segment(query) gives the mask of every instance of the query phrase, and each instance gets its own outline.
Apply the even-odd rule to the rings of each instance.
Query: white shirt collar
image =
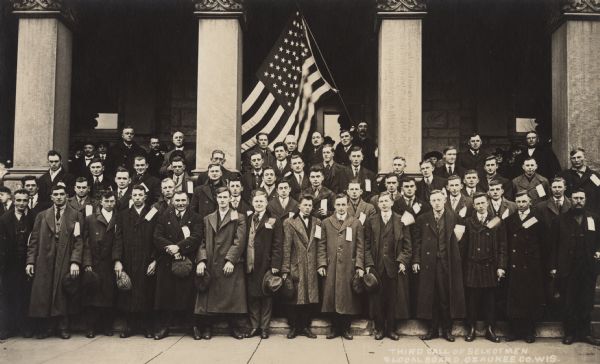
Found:
[[[103,207],[101,210],[102,215],[103,215],[107,222],[111,222],[110,221],[113,215],[113,211],[110,212],[105,210]]]
[[[184,147],[182,146],[180,147],[175,147],[175,150],[182,151],[184,150]]]
[[[478,220],[486,219],[488,214],[487,213],[486,211],[484,214],[479,214],[481,213],[477,212],[477,216]]]
[[[59,167],[59,169],[54,172],[51,170],[49,170],[49,173],[52,181],[54,181],[54,180],[59,173],[61,172],[62,168],[63,167]]]
[[[219,207],[218,211],[221,221],[224,219],[229,210],[229,208],[223,212]]]
[[[495,200],[491,199],[491,202],[494,207],[497,208],[502,204],[502,199]]]
[[[140,213],[141,215],[141,212],[143,209],[145,205],[143,205],[139,208],[137,208],[134,204],[133,206],[139,215]]]
[[[345,220],[348,214],[347,213],[343,215],[341,215],[337,213],[336,214],[336,218],[339,220]]]

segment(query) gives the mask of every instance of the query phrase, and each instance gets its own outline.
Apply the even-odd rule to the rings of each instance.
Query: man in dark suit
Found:
[[[323,219],[331,215],[334,209],[334,200],[335,196],[332,191],[322,185],[323,180],[324,178],[322,169],[319,167],[311,167],[309,177],[311,185],[310,187],[302,191],[302,195],[309,195],[313,197],[313,207],[314,205],[313,215],[318,218]]]
[[[270,201],[277,196],[276,183],[277,179],[275,169],[270,166],[263,169],[263,179],[259,189],[263,191],[267,194],[267,200]]]
[[[464,187],[462,193],[466,196],[473,198],[476,193],[483,192],[479,187],[479,176],[477,170],[468,170],[464,172],[464,179],[463,177]]]
[[[60,153],[51,149],[47,154],[47,157],[49,166],[49,170],[38,178],[38,182],[39,194],[42,201],[46,202],[50,202],[50,195],[52,188],[62,182],[69,197],[74,195],[74,190],[73,190],[75,178],[72,174],[65,172],[62,163],[62,157]]]
[[[345,172],[341,182],[344,188],[350,180],[358,180],[361,184],[362,188],[364,191],[363,199],[366,201],[370,201],[371,197],[379,193],[375,173],[363,166],[364,155],[362,150],[357,146],[351,147],[350,156],[351,164],[345,168]]]
[[[305,165],[300,155],[296,154],[291,156],[290,161],[293,174],[289,178],[291,190],[291,194],[292,198],[298,200],[302,193],[302,191],[310,187],[311,184],[307,174],[304,170]]]
[[[417,191],[416,193],[418,198],[424,201],[429,201],[429,197],[432,190],[444,190],[446,184],[446,180],[441,177],[433,175],[434,165],[430,160],[427,159],[420,162],[420,170],[423,177],[421,181],[417,182]]]
[[[291,191],[289,180],[285,179],[281,179],[276,183],[277,189],[277,196],[271,200],[268,204],[267,209],[271,215],[283,221],[294,216],[298,211],[298,202],[289,196]]]
[[[167,176],[170,170],[169,168],[172,160],[175,155],[181,155],[183,156],[188,173],[195,168],[196,162],[196,151],[193,149],[189,149],[185,148],[184,143],[184,134],[180,131],[175,131],[172,136],[173,148],[164,155],[164,160],[160,168],[160,174],[163,176]]]
[[[140,185],[145,188],[148,194],[148,198],[146,202],[150,205],[157,201],[161,195],[160,188],[160,180],[156,177],[153,176],[148,173],[148,168],[149,166],[145,156],[136,156],[134,159],[134,165],[135,173],[132,178],[132,184],[136,185]]]
[[[392,206],[396,200],[402,198],[401,194],[399,190],[400,181],[397,175],[393,173],[388,173],[390,174],[385,175],[383,180],[385,188],[384,192],[388,192],[390,194],[392,201]],[[371,198],[370,202],[378,211],[378,203],[379,195],[376,195]]]
[[[298,142],[297,138],[295,134],[289,134],[285,136],[284,141],[283,141],[286,146],[288,154],[297,154],[299,153],[298,148]]]
[[[276,175],[278,179],[285,177],[289,177],[292,173],[291,167],[290,163],[288,159],[288,154],[286,146],[283,142],[279,142],[275,144],[273,149],[276,161],[272,167],[275,169]]]
[[[95,156],[96,149],[93,143],[89,142],[84,142],[83,147],[83,155],[73,161],[70,166],[71,167],[70,171],[74,176],[79,177],[87,177],[89,173],[89,166],[92,160]]]
[[[27,190],[21,189],[14,192],[14,210],[0,217],[0,340],[5,340],[9,337],[19,333],[24,337],[28,338],[33,335],[33,325],[27,314],[31,287],[23,268],[26,263],[28,240],[33,227],[34,217],[28,210],[29,194]]]
[[[269,148],[269,138],[267,133],[261,133],[256,134],[256,145],[242,154],[242,171],[247,172],[255,169],[251,160],[252,156],[256,153],[260,154],[262,158],[264,166],[272,166],[275,162],[275,157],[272,152]]]
[[[229,170],[224,167],[226,160],[225,153],[221,150],[212,150],[210,164],[217,164],[221,165],[223,183],[227,183],[228,180],[235,177],[239,178],[240,174],[239,172],[234,172]],[[209,178],[208,175],[208,171],[203,171],[198,174],[196,186],[204,185]]]
[[[22,186],[29,193],[28,213],[31,217],[32,221],[35,221],[35,218],[39,212],[45,210],[51,206],[51,202],[47,201],[44,201],[41,199],[38,191],[37,178],[34,176],[28,175],[30,176],[24,176],[21,180]]]
[[[323,135],[318,131],[314,131],[311,136],[311,145],[306,145],[303,150],[302,155],[305,162],[307,166],[311,166],[323,162],[323,156],[322,152],[323,146]]]
[[[446,189],[448,193],[447,200],[445,208],[457,214],[461,218],[465,218],[473,213],[473,199],[469,197],[462,194],[462,190],[463,186],[460,177],[457,175],[451,175],[448,179]]]
[[[132,173],[134,172],[134,158],[137,156],[146,156],[146,151],[133,140],[135,133],[133,128],[129,126],[122,128],[121,141],[117,143],[110,149],[111,159],[114,164],[113,167],[116,171],[117,167],[122,167],[128,170]]]
[[[407,210],[415,220],[418,216],[431,209],[430,204],[416,196],[416,182],[414,178],[410,177],[406,177],[402,179],[401,188],[402,193],[400,198],[395,201],[393,205],[393,211],[402,216]]]
[[[114,162],[111,155],[108,151],[108,144],[105,142],[99,142],[97,145],[97,154],[96,152],[97,157],[101,159],[105,168],[105,173],[111,176],[115,174],[116,170]]]
[[[516,212],[517,208],[516,204],[509,200],[504,197],[504,192],[501,182],[494,180],[490,182],[488,193],[489,199],[489,213],[495,216],[497,216],[504,220],[511,215]]]
[[[327,145],[320,148],[322,154],[321,159],[321,163],[313,164],[322,166],[324,174],[324,185],[335,193],[343,192],[347,186],[347,181],[345,181],[345,167],[337,163],[333,159],[333,148]]]
[[[12,198],[12,192],[8,187],[4,186],[0,186],[0,216],[1,216],[14,208]]]
[[[90,190],[87,178],[81,177],[77,177],[75,184],[75,196],[69,198],[67,202],[68,205],[77,211],[82,215],[82,218],[91,215],[99,204],[99,200],[94,200],[90,195]]]
[[[186,166],[184,158],[181,156],[177,155],[172,158],[170,165],[170,169],[169,176],[175,184],[175,191],[182,191],[186,193],[191,197],[193,193],[194,187],[194,182],[191,177],[186,171]]]
[[[222,168],[220,164],[210,164],[208,167],[208,179],[206,183],[195,188],[193,194],[190,208],[195,212],[199,214],[201,218],[213,212],[217,207],[215,192],[218,188],[226,186],[222,179]]]
[[[585,150],[581,148],[576,148],[570,152],[571,169],[564,170],[561,175],[565,179],[566,185],[566,196],[570,197],[573,191],[579,189],[583,189],[586,194],[586,200],[587,210],[600,215],[600,174],[587,166],[585,155]]]
[[[484,162],[487,156],[488,155],[481,150],[482,142],[482,138],[478,133],[474,133],[469,137],[467,150],[460,153],[459,152],[457,164],[464,170],[476,170],[479,174],[483,175],[483,168]]]
[[[572,208],[566,213],[559,216],[553,227],[554,248],[552,258],[556,274],[560,282],[560,288],[565,307],[563,327],[564,333],[563,344],[569,345],[576,341],[583,341],[595,345],[600,345],[600,341],[592,336],[590,331],[591,313],[594,303],[594,294],[596,285],[597,269],[600,259],[600,218],[595,214],[586,210],[586,193],[582,190],[576,190],[571,194]]]
[[[88,168],[90,173],[87,176],[90,188],[90,196],[97,201],[100,201],[100,198],[103,192],[108,190],[112,190],[114,182],[111,176],[105,175],[105,168],[101,159],[95,156],[90,163]]]
[[[340,142],[336,145],[335,150],[334,157],[334,161],[344,166],[350,166],[350,151],[353,146],[352,142],[353,138],[351,132],[348,130],[340,130]]]
[[[534,206],[540,201],[547,199],[550,191],[548,180],[544,177],[537,173],[537,163],[534,158],[529,157],[524,160],[522,166],[524,173],[521,175],[513,179],[513,192],[516,193],[522,190],[527,190]]]
[[[131,203],[130,200],[132,191],[131,190],[131,183],[130,172],[126,169],[122,167],[118,167],[116,171],[115,178],[115,191],[117,198],[116,206],[116,210],[120,212],[131,207]]]
[[[249,203],[251,194],[253,190],[260,188],[262,182],[263,174],[264,160],[262,155],[260,151],[255,150],[255,151],[250,152],[248,159],[251,165],[251,167],[247,172],[243,174],[241,180],[244,191],[242,192],[242,196],[245,201]]]
[[[456,164],[457,156],[458,151],[456,147],[452,146],[448,146],[443,149],[443,164],[436,167],[433,174],[441,177],[447,179],[452,175],[464,176],[464,169],[460,166]]]
[[[374,140],[369,137],[368,132],[368,124],[364,121],[360,121],[357,126],[357,138],[354,139],[354,144],[359,147],[360,147],[363,152],[364,156],[364,166],[369,169],[373,171],[377,171],[377,158],[376,154],[377,148],[377,144]]]
[[[229,180],[227,186],[230,192],[230,207],[235,210],[239,213],[245,216],[249,215],[253,212],[252,205],[244,200],[242,197],[243,187],[240,180],[236,178]]]
[[[148,162],[149,166],[148,173],[155,177],[161,178],[160,169],[164,161],[165,151],[161,149],[161,145],[160,141],[158,137],[151,137],[150,140],[148,153],[147,158],[148,156]]]
[[[401,156],[394,156],[392,163],[392,171],[391,173],[395,174],[398,178],[400,184],[405,176],[404,171],[406,167],[406,159]],[[379,175],[381,176],[377,178],[379,191],[383,191],[386,190],[385,181],[384,175]]]
[[[490,182],[494,180],[498,181],[502,184],[505,196],[509,196],[511,199],[514,194],[512,190],[512,181],[502,176],[497,172],[498,168],[498,163],[495,155],[491,155],[486,158],[484,164],[484,169],[485,173],[482,178],[480,178],[477,188],[483,192],[488,192]]]
[[[547,179],[551,179],[557,175],[560,171],[560,164],[556,156],[550,146],[544,146],[540,145],[538,134],[534,131],[531,131],[526,134],[526,148],[524,148],[522,152],[516,159],[516,164],[521,166],[526,158],[534,158],[538,166],[538,173]]]

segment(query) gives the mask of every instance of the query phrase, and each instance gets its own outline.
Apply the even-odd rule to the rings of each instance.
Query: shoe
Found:
[[[287,338],[290,339],[294,339],[297,335],[296,330],[295,328],[291,328],[287,335]]]
[[[375,330],[374,333],[374,339],[377,340],[382,340],[384,337],[384,335],[382,331],[380,330]]]
[[[488,340],[495,343],[499,343],[500,342],[500,338],[496,335],[492,327],[493,326],[488,326],[486,330],[485,337]]]
[[[505,335],[504,340],[507,342],[512,342],[517,340],[518,338],[515,334],[511,333],[509,333]]]
[[[574,337],[572,335],[568,335],[564,337],[563,336],[562,343],[566,345],[571,345],[574,341]]]
[[[254,328],[245,334],[246,339],[247,338],[255,337],[261,335],[261,330],[256,328]]]
[[[166,328],[161,328],[154,336],[154,340],[160,340],[168,336],[168,329]]]
[[[524,341],[529,344],[532,343],[536,342],[534,341],[536,340],[534,335],[527,335],[526,337],[525,335]]]
[[[86,333],[86,338],[90,338],[90,339],[95,337],[95,333],[94,330],[88,330]]]
[[[450,330],[447,330],[443,332],[442,337],[448,341],[449,342],[453,342],[455,341],[455,337],[454,336],[451,332]]]
[[[349,330],[344,330],[342,334],[342,337],[347,340],[353,340],[353,336],[350,332]]]
[[[59,337],[66,340],[66,339],[70,339],[71,336],[68,330],[64,329],[61,329],[59,333]]]
[[[311,330],[310,328],[303,328],[305,329],[301,330],[300,335],[306,336],[307,338],[316,339],[317,337]]]
[[[196,340],[200,340],[202,337],[201,332],[198,326],[193,326],[192,333],[193,339]]]
[[[428,330],[428,332],[424,335],[420,336],[420,339],[425,341],[434,339],[439,337],[439,333],[432,330]]]
[[[244,334],[241,333],[235,329],[234,329],[230,331],[230,336],[236,339],[240,340],[244,338]]]
[[[600,339],[598,339],[590,335],[587,335],[582,338],[582,341],[594,346],[600,346]]]
[[[27,331],[23,331],[22,336],[24,338],[32,338],[34,334],[33,331],[29,330],[25,330]]]
[[[474,326],[470,326],[465,337],[465,341],[470,342],[474,341],[476,336],[476,331]]]
[[[126,327],[119,335],[120,338],[127,338],[131,336],[132,334],[132,330],[130,328]]]
[[[151,330],[149,329],[145,329],[144,332],[144,337],[149,339],[153,338],[153,334]]]
[[[340,336],[338,332],[336,331],[338,330],[332,329],[330,333],[326,336],[326,339],[333,339]]]
[[[388,338],[394,341],[398,341],[400,337],[396,332],[392,331],[390,331],[387,335]]]
[[[210,327],[205,327],[202,334],[202,339],[206,340],[210,340],[212,337],[212,332]]]
[[[105,336],[106,336],[110,337],[113,336],[113,332],[112,328],[107,328],[101,333]]]
[[[267,330],[262,330],[260,335],[261,339],[267,339],[269,338],[269,334]]]
[[[10,333],[2,331],[4,332],[0,332],[0,340],[7,340],[9,338],[9,334]]]
[[[42,330],[36,334],[36,338],[39,339],[45,339],[52,335],[52,330]]]

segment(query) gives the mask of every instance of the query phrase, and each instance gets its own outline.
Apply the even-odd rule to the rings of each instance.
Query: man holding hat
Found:
[[[272,310],[272,296],[263,292],[263,279],[266,273],[277,274],[281,268],[283,232],[281,222],[266,211],[267,203],[267,193],[261,190],[255,190],[252,194],[252,205],[255,212],[248,217],[249,221],[246,225],[247,244],[245,258],[247,284],[248,308],[251,330],[245,337],[252,337],[260,335],[262,339],[267,339],[269,335],[269,327]]]

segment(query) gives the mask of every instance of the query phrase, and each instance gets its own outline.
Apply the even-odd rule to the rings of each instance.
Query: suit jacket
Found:
[[[259,189],[267,194],[267,200],[270,201],[274,198],[278,196],[276,186],[274,186],[270,193],[268,192],[264,186],[264,182]]]
[[[379,192],[375,173],[370,170],[365,168],[361,166],[356,177],[355,178],[352,166],[345,166],[344,173],[341,182],[346,189],[348,185],[352,179],[356,179],[360,181],[363,192],[362,198],[368,202],[373,195],[377,195]],[[367,184],[370,184],[370,189],[371,190],[367,191]],[[368,180],[370,182],[365,182]]]
[[[290,197],[287,204],[285,208],[281,205],[280,199],[277,197],[269,201],[267,206],[267,210],[271,216],[273,216],[283,221],[290,217],[290,213],[295,215],[299,212],[298,206],[298,202]]]
[[[256,144],[255,146],[243,153],[242,154],[242,171],[247,172],[253,170],[250,161],[250,157],[255,151],[259,151],[263,158],[263,168],[269,166],[274,166],[276,163],[276,159],[272,151],[268,147],[266,151],[261,149]]]
[[[357,136],[353,141],[353,145],[354,144],[361,147],[364,157],[364,161],[363,163],[365,167],[373,171],[377,170],[377,159],[376,155],[377,145],[375,141],[368,137],[361,139]]]
[[[467,190],[467,188],[465,185],[461,191],[461,193],[462,195],[467,197],[474,198],[475,193],[486,192],[480,188],[479,183],[477,186],[476,184],[475,190],[474,192],[470,194]]]
[[[104,173],[102,177],[102,181],[95,183],[95,179],[89,172],[86,176],[88,183],[90,187],[90,194],[94,199],[99,201],[101,199],[101,195],[102,191],[114,190],[114,177]]]
[[[134,158],[137,156],[142,156],[146,157],[147,155],[146,151],[135,142],[132,142],[131,147],[127,147],[123,141],[119,141],[109,150],[111,158],[113,164],[111,174],[115,174],[114,173],[118,167],[122,167],[128,170],[132,176],[135,174],[133,167]]]
[[[401,221],[401,216],[393,212],[387,224],[392,224],[392,228],[393,232],[392,239],[382,239],[382,232],[386,227],[383,221],[380,212],[373,216],[369,217],[365,226],[365,267],[373,266],[380,277],[386,274],[390,278],[395,279],[398,273],[399,265],[401,262],[409,270],[412,254],[412,248],[410,230]]]
[[[15,278],[14,275],[3,275],[9,272],[14,272],[22,276],[24,275],[24,269],[26,260],[28,239],[33,227],[34,217],[28,210],[27,214],[22,215],[22,229],[17,232],[17,221],[14,213],[9,213],[5,214],[0,217],[0,276]]]
[[[150,150],[147,155],[148,161],[149,166],[148,171],[149,174],[160,179],[161,177],[160,171],[162,164],[163,166],[165,152],[161,150],[156,151],[154,150]]]
[[[462,168],[465,172],[472,169],[478,171],[480,177],[484,175],[484,168],[483,170],[485,160],[489,154],[485,153],[480,149],[478,153],[474,155],[469,149],[466,150],[458,154],[456,164]]]
[[[50,174],[48,171],[39,177],[38,176],[37,183],[39,188],[38,190],[39,200],[46,202],[51,202],[50,196],[52,188],[60,182],[66,185],[66,192],[69,197],[74,195],[75,177],[67,172],[66,173],[63,167],[56,176],[53,182],[51,179]]]
[[[560,171],[560,164],[556,156],[551,148],[547,146],[537,146],[534,150],[531,157],[535,159],[538,167],[537,172],[549,180],[553,179]],[[530,157],[528,152],[528,148],[523,148],[522,153],[518,155],[515,159],[515,164],[521,167],[525,159]]]
[[[89,171],[89,164],[86,164],[86,160],[85,156],[82,156],[78,158],[75,158],[71,161],[69,170],[74,176],[79,177],[87,177],[90,172]]]
[[[76,196],[72,196],[74,197],[69,198],[67,202],[67,204],[77,211],[81,214],[82,214],[82,219],[87,216],[86,215],[86,206],[91,206],[92,210],[92,211],[97,210],[98,202],[94,200],[89,196],[85,197],[82,204],[80,204]]]
[[[497,216],[502,217],[505,213],[506,210],[508,210],[508,216],[510,216],[516,212],[517,210],[517,204],[505,198],[502,198],[502,203],[501,201],[500,207],[498,211],[495,210],[491,200],[489,202],[488,210],[488,214],[491,216]]]
[[[514,196],[512,181],[504,177],[497,173],[492,179],[497,181],[501,183],[504,191],[504,196],[511,198]],[[489,183],[486,174],[480,178],[479,184],[476,186],[481,189],[482,192],[489,192]]]
[[[415,196],[415,197],[412,203],[412,206],[408,206],[404,197],[402,197],[396,200],[392,208],[394,212],[398,213],[401,217],[406,210],[413,215],[415,219],[419,216],[428,211],[431,210],[431,206],[429,202],[426,202]]]
[[[385,184],[385,174],[379,174],[377,178],[378,188],[380,192],[386,191],[388,189],[387,188]],[[400,174],[394,174],[397,176],[398,180],[398,190],[400,190],[403,178],[406,177],[404,173]]]
[[[542,220],[541,222],[543,223],[547,230],[551,230],[553,223],[558,216],[564,214],[570,210],[572,205],[571,200],[565,196],[560,211],[554,202],[554,199],[551,197],[546,200],[538,202],[534,207],[537,214]]]
[[[378,204],[378,200],[380,195],[375,195],[371,197],[370,201],[369,201],[371,205],[373,205],[377,213],[380,211]],[[400,192],[396,192],[394,195],[393,199],[393,203],[397,200],[401,198],[402,198],[402,196]]]
[[[131,184],[123,195],[119,200],[118,193],[118,188],[115,188],[115,194],[117,195],[117,199],[116,203],[115,210],[119,211],[119,212],[130,208],[130,202],[132,191],[132,186]]]
[[[311,186],[303,191],[302,192],[303,195],[309,195],[313,196],[313,216],[322,219],[329,216],[333,213],[334,209],[335,196],[332,191],[323,186],[322,186],[318,193],[316,198]],[[319,210],[321,206],[321,201],[327,201],[327,208],[326,215],[320,215]]]
[[[195,188],[190,205],[190,209],[195,212],[199,214],[200,218],[204,219],[203,218],[216,210],[218,206],[215,197],[211,188],[208,184],[204,184]]]
[[[451,176],[448,172],[446,164],[441,165],[435,168],[433,174],[436,176],[443,177],[441,178],[447,179]],[[461,179],[464,177],[465,169],[457,163],[455,163],[453,167],[453,174],[461,177]]]
[[[180,178],[180,180],[176,182],[175,189],[175,191],[182,191],[186,192],[189,196],[191,196],[195,187],[195,184],[191,176],[186,172],[184,172]],[[171,171],[168,176],[174,180],[175,180],[175,176]],[[192,187],[190,191],[190,188],[187,187]]]
[[[256,175],[253,171],[248,171],[242,175],[241,182],[243,187],[242,196],[245,201],[249,203],[251,202],[251,195],[253,190],[259,189],[262,183],[262,175],[263,171],[261,169],[260,174]]]
[[[282,222],[278,219],[265,211],[255,228],[254,239],[251,239],[251,232],[253,225],[253,218],[256,213],[249,215],[247,219],[246,230],[247,242],[245,256],[245,267],[247,283],[247,292],[250,297],[264,297],[263,288],[263,278],[266,272],[272,268],[281,269],[283,241],[283,231]],[[249,264],[251,260],[251,256],[253,256],[253,264],[250,271]]]
[[[349,157],[351,149],[355,145],[351,144],[346,152],[344,149],[344,147],[340,141],[336,146],[334,150],[334,161],[344,166],[346,166],[350,165],[350,161]]]
[[[586,169],[581,178],[578,173],[572,169],[564,170],[561,175],[565,180],[566,184],[566,189],[565,196],[571,197],[573,191],[579,189],[584,189],[586,196],[586,209],[600,215],[600,187],[593,182],[593,179],[600,178],[600,174],[586,166]],[[595,175],[595,178],[591,177]]]
[[[451,210],[461,218],[466,218],[467,216],[471,216],[474,210],[473,206],[473,202],[472,198],[462,195],[464,194],[459,194],[459,199],[457,203],[455,208],[452,208],[452,203],[451,199],[452,197],[449,193],[447,199],[445,206],[445,209]]]
[[[290,177],[292,173],[291,165],[289,161],[290,160],[286,160],[286,164],[281,171],[279,168],[276,159],[275,162],[273,166],[272,166],[274,169],[278,180],[284,178],[290,178]]]
[[[430,193],[434,190],[441,190],[445,188],[447,181],[441,177],[433,175],[431,184],[427,185],[423,179],[417,182],[416,186],[417,188],[416,192],[416,196],[420,199],[424,201],[429,202]]]
[[[347,188],[347,182],[346,177],[345,167],[336,162],[332,162],[332,164],[329,168],[325,168],[322,162],[317,165],[323,168],[324,176],[323,186],[324,185],[335,193],[339,193],[344,192]]]
[[[322,151],[323,149],[323,144],[316,148],[311,144],[305,146],[302,153],[302,158],[306,166],[311,166],[317,164],[321,164],[323,161]],[[307,170],[308,172],[308,167]]]
[[[185,147],[183,149],[183,155],[185,162],[186,170],[189,174],[192,170],[196,168],[196,153],[194,149],[189,149]],[[159,170],[161,176],[166,176],[169,174],[168,167],[174,155],[175,149],[172,149],[165,154]]]
[[[349,199],[347,214],[350,216],[355,217],[360,220],[361,213],[365,215],[365,220],[360,222],[364,225],[367,219],[375,215],[376,211],[375,207],[371,204],[364,201],[364,200],[360,199],[358,205],[355,206]]]
[[[132,175],[132,186],[138,184],[144,184],[147,188],[147,194],[146,203],[150,205],[157,201],[161,196],[161,183],[158,178],[153,176],[147,172],[143,175]]]
[[[289,177],[290,187],[291,189],[290,196],[299,202],[302,192],[307,189],[310,188],[311,184],[309,179],[309,175],[306,173],[304,173],[301,184],[299,184],[295,174],[293,173]]]
[[[513,179],[513,193],[515,194],[522,190],[526,190],[532,201],[532,205],[535,205],[539,201],[547,199],[550,193],[550,188],[548,180],[544,177],[536,173],[532,178],[530,182],[524,174],[523,174]],[[543,196],[540,196],[540,194],[537,190],[537,185],[541,185],[544,190]],[[512,199],[514,200],[514,195]]]
[[[228,181],[235,177],[240,177],[240,173],[238,172],[231,171],[223,167],[222,168],[222,176],[221,178],[225,183],[226,186]],[[204,171],[199,173],[197,178],[196,185],[199,186],[207,183],[209,179],[207,171]]]

